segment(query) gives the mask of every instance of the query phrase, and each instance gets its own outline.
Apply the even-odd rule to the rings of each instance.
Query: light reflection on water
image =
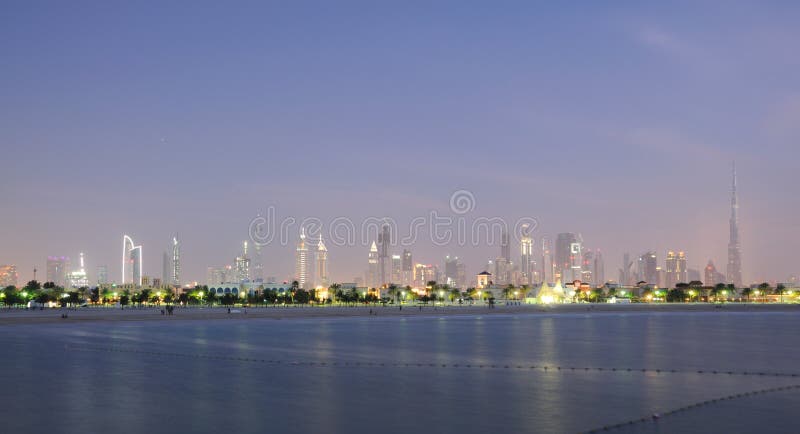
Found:
[[[1,432],[304,432],[575,432],[609,425],[724,395],[797,382],[790,378],[660,373],[515,369],[519,366],[647,368],[694,370],[795,372],[800,349],[795,333],[800,323],[798,316],[784,313],[669,313],[661,314],[584,314],[275,320],[234,320],[136,323],[67,323],[7,327],[0,340],[4,350],[0,362],[0,415],[8,427]],[[783,392],[777,395],[726,402],[639,425],[628,430],[662,432],[680,431],[781,432],[792,423],[790,409],[800,403],[797,392]],[[290,361],[427,365],[423,367],[286,366]],[[188,357],[208,354],[283,361],[281,365]],[[183,354],[176,356],[85,350],[90,347]],[[495,368],[463,368],[464,364],[499,366]]]

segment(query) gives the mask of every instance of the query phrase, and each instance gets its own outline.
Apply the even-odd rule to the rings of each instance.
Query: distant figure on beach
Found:
[[[231,313],[231,309],[229,307],[227,310],[228,315],[229,314]]]

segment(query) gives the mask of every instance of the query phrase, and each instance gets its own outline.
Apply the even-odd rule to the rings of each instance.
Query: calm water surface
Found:
[[[696,373],[700,370],[800,373],[800,316],[788,313],[605,313],[589,314],[459,316],[416,318],[360,318],[289,320],[247,320],[62,323],[3,327],[0,337],[0,432],[108,433],[167,433],[182,432],[395,433],[580,432],[664,412],[696,402],[754,390],[800,383],[800,378]],[[797,432],[800,428],[793,410],[800,405],[800,391],[793,390],[721,402],[635,425],[615,432]],[[626,368],[675,369],[684,373],[628,372]],[[566,367],[605,368],[572,371]]]

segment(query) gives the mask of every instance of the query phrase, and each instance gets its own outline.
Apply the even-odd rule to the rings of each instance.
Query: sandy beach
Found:
[[[94,321],[166,321],[250,319],[271,319],[275,320],[312,318],[363,317],[411,317],[430,316],[519,314],[526,315],[583,313],[588,314],[691,312],[729,313],[734,312],[777,312],[800,313],[800,304],[770,304],[736,303],[714,304],[699,303],[695,304],[572,304],[550,305],[498,305],[493,308],[484,305],[470,306],[426,306],[404,305],[401,311],[398,306],[297,306],[232,308],[230,314],[227,307],[177,307],[172,316],[161,314],[162,307],[127,307],[123,309],[111,307],[90,307],[67,309],[28,310],[24,309],[0,309],[0,325],[85,322]],[[61,318],[64,313],[68,318]]]

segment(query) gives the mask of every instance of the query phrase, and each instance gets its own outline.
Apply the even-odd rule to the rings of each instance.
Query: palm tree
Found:
[[[745,297],[749,303],[750,296],[753,292],[753,291],[750,287],[746,287],[741,290],[741,295]]]
[[[505,287],[502,289],[502,293],[504,297],[505,301],[509,299],[510,294],[513,294],[515,290],[515,286],[513,284],[509,284],[509,285]]]
[[[399,297],[400,291],[397,285],[393,284],[390,284],[387,289],[387,293],[392,300],[397,301]]]
[[[525,284],[520,287],[519,292],[522,300],[526,298],[528,293],[530,290],[530,288],[528,284]]]
[[[759,294],[756,296],[761,295],[762,297],[772,292],[772,289],[768,282],[764,282],[759,285]]]
[[[340,291],[341,285],[337,283],[334,283],[329,286],[328,291],[328,297],[331,302],[334,302],[338,297],[340,293]]]
[[[783,303],[783,296],[785,292],[786,289],[784,284],[780,283],[782,284],[778,284],[776,288],[776,292],[779,296],[780,294],[780,302]]]
[[[455,301],[456,299],[460,297],[461,293],[460,293],[459,289],[455,288],[451,288],[453,289],[450,289],[450,298],[451,302]]]

